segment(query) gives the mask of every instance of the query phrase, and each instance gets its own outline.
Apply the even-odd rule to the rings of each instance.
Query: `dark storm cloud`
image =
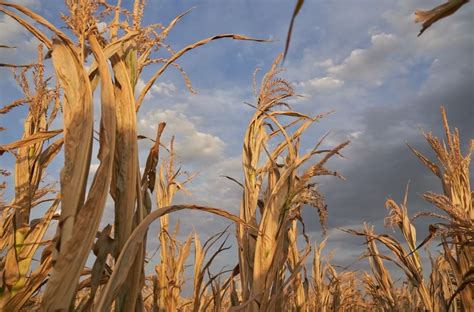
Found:
[[[365,129],[360,138],[355,140],[349,148],[350,166],[344,169],[342,173],[348,180],[344,182],[331,181],[323,186],[329,203],[332,208],[331,224],[337,225],[361,222],[365,220],[374,222],[384,217],[386,212],[383,208],[385,198],[390,195],[400,199],[406,184],[411,179],[411,202],[415,204],[414,211],[418,210],[421,205],[418,195],[428,190],[439,190],[439,186],[435,178],[408,149],[405,142],[426,153],[434,158],[428,147],[428,143],[424,139],[420,127],[426,132],[432,131],[437,135],[444,138],[441,121],[440,104],[444,105],[447,111],[448,119],[452,129],[456,127],[460,130],[462,142],[466,146],[470,138],[474,137],[474,128],[472,124],[472,118],[474,114],[473,104],[474,92],[472,88],[474,84],[474,75],[466,75],[465,79],[452,83],[449,88],[445,88],[442,93],[435,90],[428,95],[396,107],[370,108],[363,112],[362,118]]]
[[[293,107],[306,113],[315,114],[334,109],[338,111],[307,132],[309,139],[313,144],[326,130],[332,130],[329,146],[350,138],[354,142],[343,152],[347,159],[331,161],[328,167],[340,171],[348,180],[321,179],[321,189],[326,196],[329,208],[329,250],[334,249],[336,261],[346,266],[364,251],[363,240],[338,231],[337,227],[359,227],[366,221],[375,224],[377,232],[383,230],[383,219],[386,215],[385,201],[390,195],[399,202],[410,179],[409,213],[430,208],[419,196],[427,190],[440,191],[439,183],[408,149],[406,142],[424,152],[430,153],[419,128],[442,135],[439,106],[445,104],[451,126],[459,128],[464,143],[474,136],[473,117],[474,82],[473,65],[474,46],[472,5],[435,25],[420,38],[415,37],[419,27],[413,23],[412,12],[427,5],[425,0],[393,2],[388,0],[332,1],[307,1],[296,22],[289,54],[286,63],[288,80],[297,84],[297,92],[307,94],[309,99]],[[186,141],[183,170],[200,171],[200,176],[189,186],[193,196],[177,195],[177,201],[199,203],[220,207],[237,212],[242,189],[218,176],[226,174],[241,179],[240,155],[243,135],[251,114],[250,108],[243,105],[242,101],[252,101],[252,74],[257,66],[266,71],[283,46],[293,2],[264,0],[260,1],[215,1],[149,1],[145,22],[169,22],[173,17],[195,5],[195,9],[178,24],[170,34],[168,42],[176,50],[192,42],[220,32],[235,32],[262,38],[275,38],[275,42],[263,44],[227,41],[215,42],[191,52],[179,61],[190,77],[199,95],[191,98],[186,94],[182,77],[175,71],[167,72],[159,82],[171,82],[177,86],[177,92],[145,102],[141,113],[150,125],[148,135],[154,136],[156,124],[166,117],[168,136],[177,131],[177,144]],[[204,237],[222,229],[224,222],[219,218],[196,212],[183,212],[172,216],[173,221],[181,217],[181,231],[184,235],[195,229]],[[198,131],[207,145],[216,147],[209,159],[196,159],[192,144]],[[20,39],[28,43],[23,30],[8,21],[11,32],[1,32],[2,44],[21,44]],[[316,211],[306,208],[304,214],[307,230],[317,242],[321,239]],[[42,9],[45,16],[52,16],[64,1],[54,0]],[[1,80],[2,98],[15,98],[9,81]],[[156,246],[156,224],[150,232],[151,250]],[[418,239],[424,235],[425,221],[419,220]],[[30,44],[30,54],[34,55],[36,44]],[[11,61],[4,52],[1,59]],[[141,150],[146,156],[149,146]],[[0,22],[5,24],[8,19],[3,17]],[[145,70],[145,78],[152,73]]]
[[[383,229],[383,220],[387,214],[384,204],[389,196],[398,202],[402,201],[406,185],[410,181],[408,204],[410,216],[419,211],[437,211],[433,207],[422,199],[421,195],[427,191],[441,192],[440,182],[417,158],[407,147],[406,142],[432,159],[436,159],[428,144],[423,137],[421,129],[427,132],[431,131],[441,139],[445,139],[441,121],[440,106],[445,105],[451,130],[458,127],[465,152],[470,138],[474,138],[474,128],[472,122],[474,115],[473,103],[474,95],[474,75],[468,69],[460,79],[450,80],[420,97],[404,99],[403,104],[386,107],[370,107],[361,112],[360,117],[364,126],[364,132],[359,138],[354,140],[345,153],[349,159],[334,161],[332,165],[335,169],[339,166],[347,181],[328,179],[323,180],[321,189],[325,194],[329,208],[329,227],[333,229],[341,227],[361,228],[364,221],[376,225],[376,231],[387,233],[388,229]],[[338,233],[335,239],[329,238],[329,246],[339,252],[336,261],[346,265],[357,259],[353,252],[363,253],[364,249],[361,245],[362,239],[355,239],[348,234]],[[306,209],[304,215],[307,228],[319,230],[319,226],[316,213],[310,209]],[[421,218],[414,221],[418,231],[418,239],[421,240],[427,232],[428,224],[431,220]],[[341,142],[344,138],[342,129],[338,138]],[[356,264],[356,268],[361,266]]]

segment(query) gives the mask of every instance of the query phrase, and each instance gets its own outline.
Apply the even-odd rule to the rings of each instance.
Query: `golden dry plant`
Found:
[[[43,241],[43,237],[52,220],[59,205],[59,200],[54,186],[43,181],[44,172],[53,159],[59,152],[64,142],[63,138],[57,139],[50,144],[46,144],[45,139],[52,138],[60,134],[63,130],[50,130],[51,125],[55,119],[60,108],[58,88],[48,88],[48,81],[44,78],[43,49],[39,44],[38,49],[38,63],[14,72],[15,77],[26,98],[15,101],[1,109],[1,113],[5,114],[15,107],[22,105],[28,105],[28,112],[24,122],[22,140],[13,143],[1,146],[0,153],[10,152],[15,156],[14,184],[14,197],[9,204],[2,204],[2,217],[0,223],[0,251],[5,254],[0,263],[0,306],[7,310],[23,305],[35,290],[41,285],[44,275],[51,267],[51,260],[47,255],[49,248],[45,249],[39,266],[31,273],[33,257],[41,246],[50,246],[51,242]],[[47,207],[42,218],[32,219],[32,209],[41,210]],[[27,76],[32,73],[33,87]]]
[[[330,262],[330,257],[323,257],[322,252],[326,245],[327,240],[325,238],[319,245],[315,244],[312,265],[312,272],[311,287],[307,294],[309,300],[306,307],[306,311],[315,311],[319,312],[336,311],[365,311],[371,308],[371,303],[364,298],[361,287],[361,280],[356,272],[349,271],[345,271],[338,273],[336,269]]]
[[[256,99],[255,112],[245,134],[242,154],[244,178],[240,218],[253,227],[240,225],[237,232],[239,251],[239,264],[241,293],[241,303],[245,303],[247,311],[266,311],[276,306],[283,307],[291,289],[294,293],[297,310],[305,310],[306,299],[301,271],[310,252],[310,245],[304,232],[303,235],[306,239],[306,249],[299,253],[296,241],[298,234],[297,220],[305,227],[300,212],[303,205],[310,205],[316,208],[320,215],[321,224],[325,225],[326,207],[312,177],[327,175],[340,176],[324,167],[329,159],[340,152],[349,142],[345,142],[332,149],[319,149],[324,136],[310,152],[300,156],[299,151],[301,136],[309,126],[321,119],[324,115],[312,117],[293,111],[286,102],[291,97],[295,96],[292,86],[286,81],[277,77],[282,69],[278,67],[283,55],[279,55],[268,72],[263,76],[259,91],[255,88]],[[320,159],[311,164],[306,164],[318,155]],[[283,117],[293,118],[287,124],[283,123]],[[269,150],[272,139],[275,147]],[[300,169],[305,164],[309,166],[304,170]],[[286,271],[292,272],[288,277]]]
[[[473,192],[470,186],[470,165],[471,155],[474,149],[474,139],[470,140],[466,155],[462,154],[459,133],[457,129],[451,132],[443,106],[441,115],[447,141],[442,141],[431,133],[423,134],[435,154],[440,166],[412,147],[410,148],[426,167],[441,180],[443,194],[428,192],[423,195],[426,200],[445,213],[420,212],[414,218],[425,216],[438,218],[442,221],[429,224],[429,235],[417,245],[416,230],[408,213],[407,203],[408,187],[402,204],[398,204],[390,198],[386,203],[390,215],[386,218],[386,225],[398,227],[406,242],[401,243],[396,238],[386,234],[376,235],[371,227],[366,226],[364,231],[345,230],[349,233],[366,237],[368,251],[367,256],[370,260],[373,276],[366,275],[366,283],[368,287],[368,294],[386,310],[404,311],[409,307],[414,310],[435,311],[470,311],[474,309],[473,291],[474,283],[474,250],[472,244],[474,237]],[[437,236],[441,239],[442,253],[436,258],[429,256],[432,265],[428,283],[423,272],[420,248],[432,242]],[[404,272],[407,278],[406,283],[416,293],[409,293],[395,286],[389,273],[382,260],[391,261]],[[382,243],[396,257],[391,257],[380,253],[377,248],[376,242]],[[403,298],[397,298],[398,294],[403,294]]]
[[[171,65],[183,75],[187,87],[193,92],[190,81],[176,61],[189,51],[215,40],[227,38],[246,41],[265,41],[237,34],[220,34],[193,43],[176,52],[164,43],[171,30],[189,11],[177,16],[167,25],[142,25],[146,1],[137,0],[128,8],[120,1],[65,0],[70,14],[63,16],[67,32],[26,7],[0,0],[0,11],[15,20],[41,42],[35,64],[0,64],[11,69],[25,97],[0,108],[0,114],[6,114],[20,106],[28,107],[21,136],[14,142],[0,146],[0,154],[10,153],[15,159],[13,183],[0,183],[0,311],[296,311],[473,311],[474,249],[472,245],[474,232],[473,194],[470,184],[470,159],[474,144],[471,138],[468,154],[462,154],[459,132],[450,130],[444,109],[442,115],[446,137],[445,142],[429,133],[424,136],[435,152],[439,165],[410,146],[415,155],[441,180],[443,194],[427,193],[423,197],[443,213],[424,212],[414,215],[440,218],[429,226],[429,234],[421,243],[417,242],[417,231],[408,212],[408,188],[402,204],[389,199],[386,203],[389,212],[386,225],[399,229],[403,242],[390,235],[377,234],[369,224],[362,230],[345,230],[365,239],[367,250],[363,257],[369,259],[370,273],[340,268],[325,251],[326,241],[311,242],[301,213],[304,206],[314,207],[325,237],[328,210],[318,184],[320,176],[344,177],[327,167],[329,160],[340,155],[348,141],[330,148],[323,148],[324,135],[310,150],[301,151],[308,128],[327,115],[308,116],[293,109],[291,100],[298,96],[291,84],[280,77],[283,54],[279,54],[258,86],[254,75],[255,104],[249,104],[254,110],[243,139],[242,160],[243,181],[228,177],[242,187],[239,216],[222,209],[191,204],[174,204],[175,193],[184,192],[194,176],[177,167],[173,136],[168,146],[161,139],[166,127],[165,120],[158,124],[143,170],[139,160],[138,139],[149,139],[137,133],[137,114],[153,85]],[[180,242],[179,220],[173,220],[173,213],[185,209],[213,214],[231,222],[230,226],[206,238],[196,232],[187,234]],[[150,224],[159,223],[157,259],[147,254]],[[234,259],[228,268],[215,268],[216,259],[225,252],[231,253],[231,229],[235,229]],[[64,162],[56,186],[45,174],[54,160]],[[114,222],[100,227],[109,193],[114,207]],[[422,247],[437,239],[442,243],[438,255],[424,257]],[[145,68],[158,66],[141,91],[134,92]],[[397,282],[386,261],[398,267],[406,278]],[[93,144],[98,146],[99,168],[91,170]],[[45,59],[51,59],[53,77],[45,77]],[[93,106],[95,93],[99,93],[100,110]],[[169,58],[158,57],[157,51],[169,51]],[[303,2],[298,0],[292,23]],[[53,240],[46,237],[47,229],[55,233]],[[149,263],[155,269],[150,275],[145,269]],[[2,178],[10,174],[6,169],[0,169]],[[94,119],[101,121],[98,130],[94,126]],[[14,48],[0,43],[0,49]],[[431,261],[431,273],[426,264]]]
[[[48,130],[44,115],[51,94],[39,88],[36,100],[31,97],[25,100],[31,103],[31,120],[26,126],[24,137],[19,141],[2,146],[2,152],[17,150],[19,161],[16,166],[17,194],[13,204],[3,210],[2,249],[8,249],[9,256],[2,259],[2,307],[17,311],[44,284],[41,293],[41,310],[68,310],[74,308],[81,275],[85,274],[85,263],[93,249],[101,263],[97,268],[104,267],[104,260],[110,252],[115,267],[102,279],[102,271],[98,269],[93,272],[101,276],[91,276],[91,292],[81,302],[80,307],[96,309],[108,309],[114,300],[116,310],[129,311],[141,306],[141,288],[144,282],[143,260],[146,248],[145,238],[148,225],[155,219],[179,209],[201,209],[241,222],[238,218],[218,209],[186,205],[161,207],[151,213],[150,193],[153,189],[151,179],[157,162],[152,160],[141,176],[138,160],[136,114],[150,88],[170,65],[183,72],[188,87],[190,81],[175,61],[189,51],[217,39],[228,38],[236,40],[264,41],[236,34],[221,34],[201,40],[187,46],[164,59],[155,57],[155,51],[168,47],[163,42],[172,28],[188,11],[177,17],[167,26],[156,24],[141,26],[145,6],[145,0],[135,0],[131,10],[123,8],[120,0],[114,6],[104,1],[80,0],[67,2],[70,15],[62,17],[72,36],[68,35],[56,26],[26,7],[0,0],[0,11],[14,19],[40,41],[48,50],[46,57],[51,58],[55,75],[63,96],[54,95],[62,107],[63,130]],[[62,144],[64,149],[64,164],[60,178],[60,199],[61,209],[57,231],[52,250],[47,254],[33,286],[24,287],[26,274],[32,256],[49,221],[45,217],[40,225],[28,219],[31,207],[46,191],[37,189],[44,168],[59,151]],[[92,99],[100,81],[100,94],[99,165],[88,190],[87,185],[92,154],[94,112]],[[93,246],[109,190],[115,203],[115,220],[113,230],[113,247],[106,245],[109,229],[104,229],[98,237],[104,237]],[[139,95],[134,92],[137,81],[146,66],[162,63],[160,67],[146,83]],[[62,137],[43,153],[45,141],[61,133]],[[101,32],[96,26],[107,16],[112,16],[112,21]],[[21,103],[17,101],[1,110],[6,111]],[[34,241],[23,250],[27,237]],[[97,286],[104,284],[103,289],[97,298]],[[94,59],[90,66],[85,66],[88,58]],[[60,201],[55,201],[52,207],[56,208]],[[27,156],[34,160],[26,163]]]
[[[443,244],[445,256],[450,264],[456,287],[456,291],[452,295],[449,304],[459,295],[459,301],[467,311],[474,310],[474,247],[472,243],[474,239],[474,194],[470,184],[471,176],[470,172],[471,156],[474,150],[474,138],[470,139],[467,153],[463,155],[461,149],[461,143],[458,129],[451,132],[443,106],[441,112],[446,141],[442,141],[431,133],[424,134],[427,141],[437,157],[439,165],[431,161],[415,149],[411,148],[414,153],[433,174],[441,180],[443,194],[428,192],[424,194],[424,199],[446,214],[427,214],[441,218],[442,222],[431,225],[430,230],[430,236],[440,236]]]

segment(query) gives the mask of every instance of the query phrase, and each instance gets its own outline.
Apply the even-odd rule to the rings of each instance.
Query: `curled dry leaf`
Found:
[[[141,183],[143,185],[147,184],[148,189],[153,192],[155,186],[156,174],[156,167],[158,163],[159,158],[159,154],[160,140],[166,124],[165,122],[161,122],[158,127],[157,132],[156,138],[154,144],[150,150],[148,155],[144,172]]]
[[[42,303],[42,309],[49,310],[67,310],[73,302],[78,281],[83,267],[87,259],[95,237],[105,205],[108,190],[110,186],[115,145],[116,125],[114,89],[106,58],[95,34],[91,33],[88,38],[93,54],[99,65],[99,73],[101,80],[101,119],[100,146],[98,156],[100,163],[88,194],[85,204],[81,207],[76,207],[76,211],[70,211],[71,215],[65,216],[61,214],[62,218],[69,217],[69,224],[68,233],[61,231],[61,244],[56,262],[49,282],[45,291]],[[69,74],[72,79],[77,78],[87,79],[83,68],[77,70],[69,69]],[[74,91],[77,92],[89,90],[88,97],[92,94],[88,80],[86,80],[82,90]],[[87,165],[78,169],[85,171],[85,179],[89,168],[89,161]],[[75,185],[72,193],[80,193]],[[68,194],[63,197],[63,210],[64,208],[64,199],[73,194]],[[56,54],[53,49],[53,63]],[[91,102],[77,105],[91,105]],[[83,135],[82,131],[78,131],[78,135]],[[87,143],[90,149],[91,139]],[[69,282],[64,286],[64,280]],[[70,52],[65,55],[71,57]],[[78,205],[82,198],[78,198]],[[84,108],[90,110],[91,106]],[[90,154],[84,157],[89,158]],[[69,259],[74,259],[73,263]],[[81,99],[78,97],[73,100]]]
[[[430,10],[426,11],[417,10],[415,13],[415,23],[423,23],[420,31],[418,35],[419,36],[431,26],[431,25],[440,20],[455,13],[458,10],[464,5],[471,0],[449,0],[449,1],[434,8]]]
[[[296,16],[298,15],[304,3],[304,0],[297,0],[297,2],[292,15],[288,32],[286,40],[284,54],[283,59],[285,59],[287,55],[291,39],[292,31]]]
[[[63,132],[63,130],[50,130],[52,131],[48,131],[38,132],[24,139],[16,141],[12,143],[0,146],[0,154],[1,156],[4,152],[19,148],[33,144],[39,143],[51,138]]]
[[[125,280],[131,267],[132,267],[136,254],[142,243],[144,236],[152,222],[159,218],[172,212],[187,209],[202,211],[220,216],[230,220],[238,224],[249,227],[250,225],[245,222],[240,218],[221,209],[194,205],[173,205],[157,209],[150,213],[134,230],[127,241],[117,261],[112,275],[109,280],[106,287],[102,293],[99,301],[96,307],[97,311],[104,311],[108,310],[112,303],[120,286]]]
[[[147,93],[151,88],[155,82],[157,78],[161,76],[165,70],[179,58],[187,52],[215,40],[226,38],[230,38],[234,40],[248,41],[263,42],[268,42],[268,40],[255,38],[237,34],[219,34],[196,42],[187,46],[179,51],[169,58],[167,62],[155,73],[145,85],[142,90],[136,102],[136,111],[138,111]]]

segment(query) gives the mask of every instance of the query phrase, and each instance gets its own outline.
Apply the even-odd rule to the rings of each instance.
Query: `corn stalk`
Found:
[[[474,238],[474,202],[473,192],[470,185],[470,167],[471,155],[474,149],[474,139],[471,139],[466,155],[462,154],[459,133],[457,129],[451,132],[447,119],[445,110],[442,106],[441,111],[443,125],[447,141],[441,141],[431,133],[424,134],[425,138],[434,152],[440,165],[433,162],[414,148],[410,147],[414,153],[430,171],[440,179],[444,194],[437,194],[430,192],[424,193],[424,198],[447,215],[427,213],[432,216],[439,217],[445,221],[430,226],[430,236],[424,240],[429,242],[429,238],[438,235],[442,235],[445,255],[454,273],[457,289],[452,295],[451,302],[459,293],[461,305],[468,311],[474,309],[474,286],[472,281],[474,264],[474,248],[471,243]],[[447,242],[447,237],[451,238],[451,243]],[[454,253],[453,257],[451,248]]]
[[[50,194],[56,192],[52,185],[41,184],[46,168],[61,149],[63,142],[63,137],[48,145],[45,141],[61,133],[61,130],[48,130],[54,120],[59,109],[58,90],[48,88],[48,80],[44,76],[43,53],[43,45],[39,45],[37,63],[22,70],[19,75],[15,74],[16,79],[26,97],[2,108],[1,113],[5,114],[15,107],[21,105],[28,104],[28,112],[24,122],[22,139],[0,147],[0,153],[9,152],[15,156],[15,192],[13,201],[2,209],[2,217],[0,235],[1,240],[0,250],[7,253],[0,261],[0,274],[1,278],[0,295],[0,309],[17,310],[27,302],[32,293],[46,277],[45,270],[50,267],[50,259],[43,259],[38,270],[29,276],[33,258],[40,246],[51,244],[47,241],[42,240],[53,218],[59,203],[58,198],[46,198]],[[42,218],[31,220],[31,209],[40,209],[50,204]],[[34,86],[30,88],[30,82],[27,75],[31,67]]]
[[[264,75],[258,96],[256,111],[248,126],[244,140],[243,153],[244,189],[240,214],[242,219],[253,226],[258,227],[258,231],[253,232],[247,228],[239,227],[238,232],[240,274],[242,293],[242,302],[253,301],[246,306],[247,311],[265,311],[270,308],[270,303],[285,292],[287,281],[284,273],[289,251],[291,231],[294,221],[299,218],[302,204],[311,204],[317,208],[323,217],[325,206],[319,203],[320,196],[311,180],[316,175],[338,175],[323,167],[326,162],[348,144],[348,141],[331,150],[318,150],[320,143],[310,152],[302,156],[298,155],[300,136],[311,124],[320,119],[321,115],[313,118],[290,110],[271,110],[277,107],[286,105],[285,100],[295,95],[289,83],[275,76],[282,70],[277,67],[283,56],[279,55],[268,73]],[[316,154],[323,154],[322,159],[309,167],[300,176],[296,171]],[[278,136],[282,139],[272,151],[268,151],[269,140]],[[293,265],[291,275],[298,280],[301,264]],[[280,123],[279,118],[284,116],[293,117],[293,121],[286,125]],[[300,259],[300,263],[309,252],[310,246],[308,244]],[[288,133],[288,128],[299,123],[298,127],[292,134]],[[297,301],[303,302],[303,292],[299,289]],[[267,156],[265,160],[261,155],[264,150]],[[265,180],[266,190],[261,190]],[[282,309],[282,301],[277,301]]]
[[[189,45],[167,58],[155,58],[153,52],[163,46],[163,41],[174,26],[187,12],[181,14],[164,27],[158,24],[146,26],[141,25],[145,7],[145,1],[135,0],[131,12],[122,8],[120,0],[113,6],[104,1],[81,0],[66,2],[70,14],[64,17],[64,22],[76,39],[69,36],[44,18],[24,6],[0,1],[0,11],[13,18],[48,48],[56,76],[64,95],[61,100],[63,111],[64,138],[56,143],[56,149],[64,142],[64,167],[61,172],[61,208],[52,263],[53,269],[42,298],[42,310],[67,310],[74,307],[79,278],[83,272],[85,263],[92,249],[109,190],[114,200],[115,210],[114,235],[115,247],[111,253],[117,261],[132,232],[146,217],[151,210],[150,196],[148,192],[150,181],[142,181],[139,170],[136,125],[136,113],[142,104],[145,96],[155,82],[169,66],[174,66],[183,74],[187,85],[191,88],[188,77],[176,62],[184,54],[211,41],[226,38],[240,40],[263,41],[236,34],[221,34],[201,40]],[[143,241],[133,269],[121,288],[115,306],[116,310],[133,310],[142,304],[141,289],[144,285],[144,274],[143,267],[146,245]],[[101,115],[99,160],[100,164],[89,190],[87,184],[92,154],[93,132],[93,94],[100,82]],[[43,131],[29,135],[27,153],[34,157],[45,139],[50,138],[59,133]],[[144,68],[157,63],[163,64],[152,76],[136,99],[134,92],[136,84]],[[29,212],[29,206],[21,205],[16,223],[18,228],[15,241],[22,242],[26,233],[25,225]],[[99,31],[96,26],[109,14],[113,14],[112,22],[106,28],[109,33]],[[94,62],[86,70],[85,61],[92,53]],[[95,291],[85,301],[90,305],[94,300]],[[2,152],[16,147],[11,145],[2,147]],[[18,179],[27,179],[24,174],[17,173]],[[97,247],[99,255],[109,254]],[[14,102],[6,111],[19,104]],[[23,195],[17,201],[27,201]],[[94,275],[94,281],[102,279]],[[9,256],[9,267],[13,258]],[[48,33],[55,35],[52,40]],[[25,181],[17,181],[23,185]]]

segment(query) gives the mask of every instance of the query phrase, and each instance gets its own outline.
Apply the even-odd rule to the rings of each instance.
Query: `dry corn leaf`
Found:
[[[104,311],[108,310],[117,293],[120,286],[125,280],[134,261],[136,253],[143,241],[144,236],[152,222],[159,218],[172,212],[187,209],[197,210],[202,211],[220,216],[240,224],[247,226],[250,226],[238,217],[220,209],[194,205],[174,205],[172,206],[162,207],[150,213],[134,230],[124,247],[117,261],[112,275],[109,280],[106,287],[101,294],[101,296],[96,308],[99,311]]]
[[[438,166],[432,162],[425,156],[417,150],[409,145],[408,146],[413,153],[431,170],[434,174],[440,178],[442,178],[441,173],[441,172]]]
[[[105,57],[109,59],[118,54],[120,58],[116,58],[113,62],[114,64],[118,64],[124,60],[122,59],[127,52],[134,43],[133,39],[135,39],[140,33],[136,31],[131,31],[119,39],[107,45],[103,50]],[[95,89],[98,83],[98,65],[96,60],[91,64],[88,75],[91,82],[92,90],[96,90]],[[118,73],[119,77],[125,75],[122,73]],[[123,87],[127,89],[128,88],[124,83]],[[130,83],[130,78],[127,82]],[[132,95],[133,93],[133,87],[132,89]]]
[[[254,38],[237,34],[220,34],[196,42],[187,46],[174,54],[170,57],[167,61],[149,80],[145,85],[142,90],[136,102],[136,111],[138,111],[147,93],[151,88],[155,82],[157,78],[161,76],[165,70],[179,58],[187,52],[215,40],[226,38],[230,38],[234,40],[252,41],[259,42],[267,42],[268,40]]]
[[[115,134],[116,129],[115,102],[113,84],[105,56],[95,34],[91,33],[88,38],[93,54],[99,65],[99,74],[101,78],[101,119],[100,146],[98,156],[100,163],[91,186],[86,203],[77,212],[71,226],[71,237],[62,243],[50,280],[47,285],[42,302],[42,309],[49,310],[68,310],[73,302],[79,278],[84,265],[88,257],[100,222],[111,180],[115,147]],[[63,193],[63,199],[72,194]],[[85,73],[81,71],[83,78]],[[69,281],[65,285],[64,281]]]
[[[34,144],[40,143],[53,137],[63,132],[62,128],[59,130],[53,130],[49,131],[37,132],[36,133],[25,138],[14,142],[9,144],[3,145],[0,146],[0,155],[7,151],[10,151],[14,149],[20,148]]]
[[[464,5],[471,0],[447,0],[449,1],[436,7],[428,11],[424,11],[418,10],[415,13],[415,23],[423,22],[422,27],[418,35],[419,36],[425,31],[433,24],[442,19],[453,14],[458,10]]]
[[[36,251],[41,244],[41,242],[59,205],[60,201],[59,199],[56,199],[51,206],[46,212],[37,225],[31,228],[23,243],[21,250],[18,255],[21,260],[27,260],[31,262]]]
[[[144,172],[141,183],[144,185],[146,184],[151,193],[153,191],[155,186],[156,174],[156,167],[158,163],[159,159],[159,155],[160,139],[166,125],[166,122],[161,122],[158,126],[156,137],[154,144],[150,150],[147,159]]]
[[[114,236],[117,242],[117,247],[113,255],[117,258],[121,250],[132,230],[133,214],[138,193],[136,183],[139,174],[138,169],[138,154],[136,120],[133,89],[127,71],[123,58],[118,55],[111,56],[111,58],[115,81],[114,88],[116,103],[115,113],[116,117],[116,146],[121,146],[115,150],[114,163],[110,193],[115,203],[115,211]],[[105,56],[108,57],[105,51],[105,47],[104,52]]]
[[[110,254],[113,254],[115,247],[116,249],[115,242],[110,236],[112,229],[112,227],[109,223],[98,235],[97,241],[94,243],[93,250],[94,254],[96,255],[96,259],[92,268],[91,274],[90,285],[91,290],[89,300],[92,304],[92,300],[93,301],[99,285],[103,284],[104,278],[106,278],[103,273],[106,265],[107,256]]]
[[[28,282],[25,287],[12,298],[8,301],[4,307],[5,311],[20,311],[22,308],[32,296],[43,285],[46,278],[47,278],[52,266],[52,262],[51,255],[42,261],[40,266],[33,272],[29,278]]]
[[[18,68],[29,68],[35,66],[35,64],[12,64],[4,63],[0,63],[0,67]],[[0,112],[0,113],[4,113],[5,112]]]
[[[61,150],[62,147],[64,143],[64,138],[59,138],[51,144],[39,155],[39,159],[38,160],[39,164],[42,168],[46,168],[57,155]]]
[[[288,32],[286,40],[284,53],[283,55],[283,59],[285,59],[287,55],[291,39],[292,32],[295,19],[302,7],[304,3],[304,0],[297,0],[297,2],[293,12],[292,15]]]
[[[59,248],[72,237],[72,230],[77,212],[83,204],[91,156],[92,146],[93,112],[92,93],[87,75],[74,48],[67,43],[54,38],[52,52],[52,60],[57,78],[64,92],[63,107],[64,129],[64,166],[61,172],[61,181],[62,205],[59,230],[61,238]]]

